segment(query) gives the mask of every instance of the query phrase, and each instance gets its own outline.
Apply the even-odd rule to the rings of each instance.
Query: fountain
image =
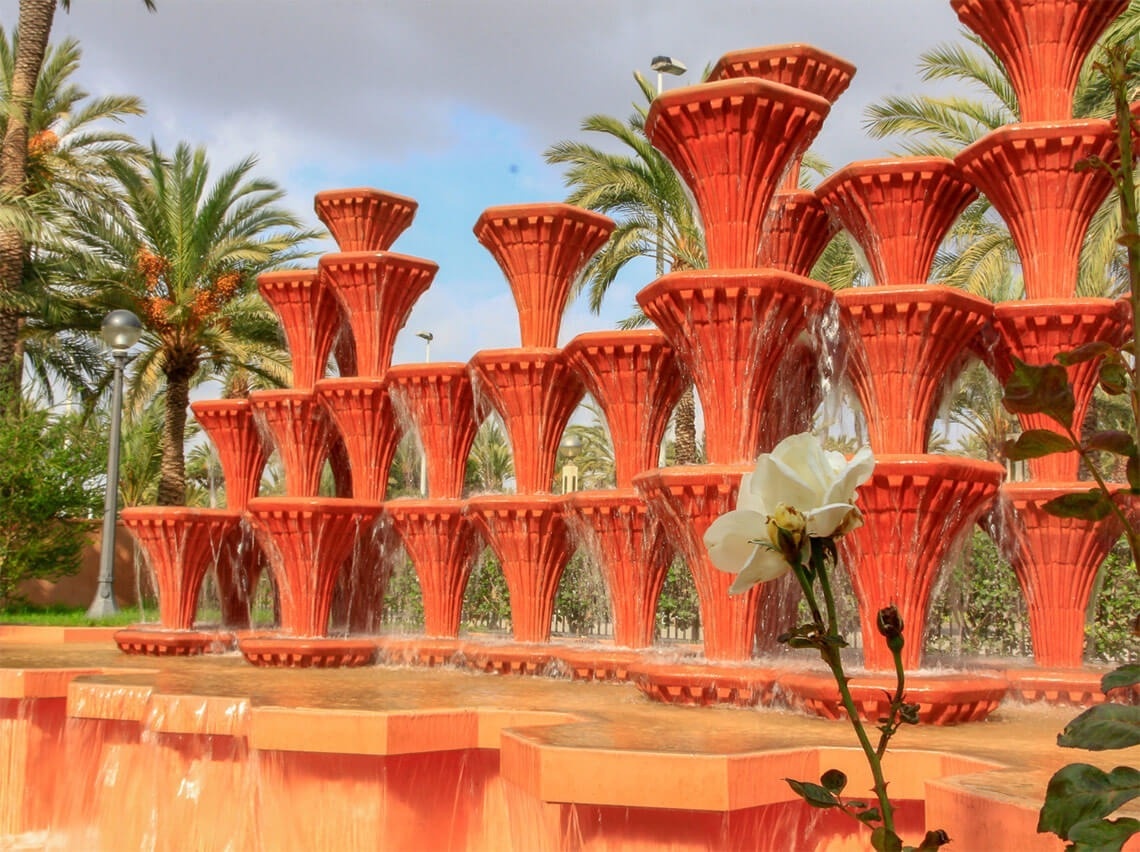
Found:
[[[0,670],[1,838],[42,830],[72,849],[180,845],[244,848],[645,848],[658,846],[786,848],[790,831],[809,848],[838,848],[858,832],[812,812],[780,780],[839,765],[859,790],[870,783],[840,726],[790,713],[677,712],[670,704],[799,707],[818,717],[837,718],[836,688],[816,669],[768,654],[795,617],[776,583],[730,598],[730,578],[709,564],[700,537],[715,517],[731,508],[754,456],[807,423],[830,389],[847,380],[859,398],[878,465],[859,495],[866,524],[841,541],[862,624],[862,663],[851,684],[865,717],[882,716],[887,658],[872,625],[877,608],[896,603],[907,625],[906,665],[924,666],[921,641],[934,586],[975,521],[1007,531],[1003,541],[1029,604],[1035,666],[1016,670],[922,672],[907,681],[923,722],[951,724],[1001,714],[997,725],[909,729],[889,768],[905,832],[945,826],[962,848],[985,848],[995,835],[1028,842],[1048,772],[1067,759],[1045,747],[1071,710],[1001,704],[1006,691],[1029,701],[1106,701],[1081,663],[1084,613],[1100,562],[1119,532],[1112,521],[1091,524],[1045,515],[1041,503],[1078,486],[1070,457],[1031,465],[1032,481],[1005,483],[1001,464],[929,453],[930,427],[951,381],[974,351],[1003,379],[1016,357],[1040,365],[1061,347],[1100,339],[1118,345],[1130,332],[1122,304],[1076,297],[1077,250],[1107,183],[1097,172],[1072,172],[1077,159],[1110,151],[1109,122],[1071,120],[1072,75],[1122,0],[952,0],[955,10],[1009,66],[1025,123],[997,130],[950,160],[923,157],[850,164],[811,192],[795,189],[797,162],[854,71],[845,61],[800,44],[726,54],[708,82],[656,98],[645,129],[692,190],[706,233],[709,269],[674,271],[643,287],[637,298],[657,330],[585,333],[558,348],[561,319],[573,279],[614,228],[608,219],[558,203],[487,208],[474,231],[502,267],[519,308],[520,346],[478,352],[466,363],[391,365],[394,339],[435,274],[435,263],[391,253],[392,240],[411,223],[415,201],[368,188],[321,192],[315,206],[340,247],[312,269],[262,274],[258,287],[279,316],[294,362],[293,387],[193,407],[218,449],[226,478],[226,510],[125,509],[124,520],[150,555],[163,597],[159,640],[119,641],[137,654],[207,649],[192,618],[203,574],[214,567],[226,608],[263,553],[281,599],[274,631],[236,631],[241,660],[148,660],[145,672],[108,649],[6,652]],[[934,255],[956,217],[981,190],[1008,222],[1022,261],[1027,299],[995,305],[929,280]],[[614,643],[551,642],[551,608],[575,539],[598,560],[612,603]],[[602,409],[614,446],[615,489],[553,494],[557,450],[572,411],[587,390]],[[497,555],[510,591],[512,642],[462,634],[459,614],[480,536]],[[463,495],[464,468],[479,416],[492,408],[503,420],[514,458],[516,494]],[[424,637],[376,636],[392,533],[398,534],[421,582]],[[656,604],[670,553],[680,553],[698,589],[702,639],[665,648],[656,640]],[[663,430],[686,375],[694,381],[706,416],[707,465],[659,467]],[[807,274],[838,226],[863,246],[875,284],[834,294]],[[402,431],[413,430],[425,456],[420,497],[386,500],[387,469]],[[287,497],[257,496],[259,474],[273,448],[285,463]],[[1095,363],[1069,368],[1081,411],[1091,393]],[[258,538],[236,570],[234,541],[247,526]],[[560,673],[565,678],[477,677],[455,666],[502,674]],[[319,496],[325,462],[335,470],[338,497]],[[362,668],[380,656],[409,666]],[[779,404],[793,382],[801,405]],[[338,583],[348,614],[334,614]],[[341,377],[324,377],[333,353]],[[634,681],[634,687],[570,680]],[[226,819],[208,818],[224,800]]]
[[[649,647],[654,643],[656,603],[666,576],[669,552],[660,525],[649,515],[647,506],[633,487],[636,473],[656,467],[669,414],[683,390],[684,374],[671,348],[659,332],[646,330],[578,334],[566,347],[564,355],[604,413],[612,442],[616,490],[576,491],[569,500],[573,532],[595,557],[607,584],[613,606],[615,645],[633,648]]]

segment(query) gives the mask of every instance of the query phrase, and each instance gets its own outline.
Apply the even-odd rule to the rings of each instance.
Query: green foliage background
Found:
[[[19,602],[17,586],[25,580],[39,578],[52,580],[78,571],[80,552],[91,526],[85,519],[101,516],[103,468],[106,462],[106,445],[75,417],[52,418],[47,411],[7,404],[0,407],[0,585],[0,609]]]

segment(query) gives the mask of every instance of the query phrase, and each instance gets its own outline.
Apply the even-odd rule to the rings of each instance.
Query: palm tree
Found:
[[[6,94],[6,121],[0,141],[0,200],[21,199],[29,195],[28,174],[29,136],[34,98],[46,53],[57,4],[56,0],[21,0],[17,25],[12,75]],[[19,290],[24,280],[27,244],[25,230],[4,222],[0,227],[0,297],[4,297]],[[20,361],[17,357],[21,320],[20,312],[5,298],[0,299],[0,387],[16,392],[20,385]],[[148,9],[154,10],[154,0],[142,0]],[[58,0],[65,10],[70,9],[70,0]]]
[[[190,387],[236,367],[266,376],[282,375],[284,359],[278,323],[256,291],[256,274],[308,256],[302,244],[319,235],[278,204],[284,194],[272,181],[249,177],[256,162],[252,156],[222,173],[211,186],[206,150],[180,143],[168,160],[153,142],[141,169],[124,158],[110,157],[109,164],[121,202],[113,207],[81,197],[71,199],[76,280],[90,283],[92,300],[105,306],[130,308],[144,320],[143,348],[133,371],[129,399],[136,409],[161,391],[165,400],[162,467],[157,496],[159,505],[180,505],[186,500],[184,442]]]
[[[476,434],[468,459],[465,486],[465,491],[469,493],[497,492],[503,490],[507,479],[513,476],[513,461],[509,444],[505,436],[503,427],[497,415],[490,415],[481,425]]]
[[[113,95],[93,99],[72,81],[82,57],[77,41],[70,39],[48,48],[36,86],[28,126],[27,188],[36,218],[20,288],[7,294],[7,306],[22,319],[16,357],[22,356],[39,392],[51,401],[56,379],[73,391],[83,393],[105,370],[105,362],[94,336],[60,335],[61,330],[80,328],[98,329],[99,317],[90,315],[90,306],[76,300],[74,286],[56,260],[64,255],[51,249],[58,239],[63,198],[81,195],[93,198],[107,197],[107,157],[114,155],[126,158],[139,157],[143,151],[132,137],[109,126],[144,110],[136,97]],[[12,91],[17,46],[14,32],[10,38],[0,26],[0,92]],[[0,112],[0,134],[7,125],[8,111]]]
[[[544,154],[547,163],[567,166],[564,182],[571,190],[566,202],[612,216],[617,224],[609,240],[584,268],[579,289],[587,290],[589,307],[597,314],[611,285],[625,266],[638,257],[652,257],[658,261],[657,275],[663,274],[667,265],[670,270],[705,267],[704,240],[694,209],[682,181],[666,158],[651,145],[645,135],[645,118],[657,90],[638,72],[633,74],[646,103],[635,105],[635,111],[625,122],[607,115],[590,115],[580,125],[584,131],[603,134],[621,143],[630,153],[612,154],[584,142],[566,141],[551,146]],[[690,384],[678,402],[675,421],[676,463],[685,464],[696,462],[695,401]],[[638,309],[622,327],[633,327],[645,323],[644,315]]]

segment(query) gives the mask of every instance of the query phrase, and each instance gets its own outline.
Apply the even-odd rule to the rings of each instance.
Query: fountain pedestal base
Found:
[[[1012,669],[1001,672],[1009,684],[1009,698],[1026,703],[1044,702],[1053,705],[1064,705],[1078,707],[1087,707],[1107,701],[1122,703],[1140,703],[1140,691],[1134,688],[1130,690],[1124,688],[1113,690],[1107,695],[1101,690],[1101,679],[1106,672],[1097,670],[1066,668],[1035,668]]]
[[[193,656],[206,653],[222,654],[234,649],[234,636],[231,632],[222,630],[179,630],[156,628],[139,625],[114,632],[114,641],[121,651],[128,654],[151,656]]]
[[[259,635],[245,635],[238,638],[237,645],[244,658],[253,665],[264,667],[303,668],[333,668],[367,666],[374,663],[377,656],[377,645],[372,639],[362,638],[292,637]]]
[[[776,678],[776,671],[751,665],[713,662],[708,663],[678,664],[674,662],[649,662],[637,666],[632,678],[639,690],[655,701],[686,706],[728,705],[746,707],[770,703]]]
[[[963,673],[947,673],[934,675],[907,675],[905,697],[908,702],[919,705],[919,723],[944,725],[983,720],[1002,702],[1008,689],[1007,681],[999,675]],[[779,691],[788,704],[799,710],[833,720],[847,718],[836,685],[830,672],[781,673],[778,682]],[[893,673],[868,672],[850,677],[849,684],[853,699],[864,721],[875,725],[886,716],[896,686]]]

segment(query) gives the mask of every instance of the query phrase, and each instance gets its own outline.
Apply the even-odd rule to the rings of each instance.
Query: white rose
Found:
[[[784,438],[770,453],[759,456],[754,471],[743,476],[736,509],[716,519],[703,536],[711,561],[717,569],[738,575],[729,590],[731,594],[743,593],[756,584],[778,578],[791,569],[791,565],[773,544],[767,527],[782,505],[802,515],[808,537],[838,537],[859,526],[862,517],[854,504],[856,488],[869,478],[874,468],[874,456],[869,448],[862,448],[849,460],[840,452],[825,450],[810,432]]]

